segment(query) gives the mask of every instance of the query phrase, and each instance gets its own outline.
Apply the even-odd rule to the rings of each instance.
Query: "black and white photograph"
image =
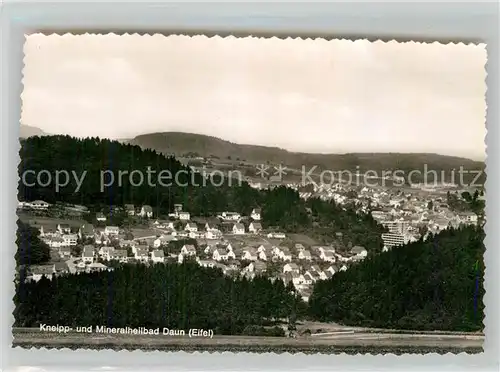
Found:
[[[310,38],[113,34],[33,34],[25,36],[20,139],[13,339],[13,346],[104,350],[273,352],[338,354],[477,353],[483,352],[486,148],[486,44],[454,44]]]

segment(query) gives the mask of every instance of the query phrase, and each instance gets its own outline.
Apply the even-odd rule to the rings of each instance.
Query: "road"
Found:
[[[14,337],[13,346],[58,348],[123,349],[208,351],[276,352],[335,353],[369,353],[419,353],[432,352],[445,353],[449,352],[454,353],[466,352],[471,353],[478,353],[483,351],[484,336],[477,334],[453,334],[427,333],[421,334],[369,332],[365,331],[345,330],[294,338],[235,336],[216,336],[209,338],[182,336],[146,335],[123,335],[96,333],[89,334],[72,332],[64,333],[43,332],[36,328],[13,328]]]

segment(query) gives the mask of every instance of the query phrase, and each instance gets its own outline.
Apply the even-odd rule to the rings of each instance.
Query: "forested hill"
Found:
[[[175,132],[141,134],[128,142],[138,145],[143,148],[155,150],[161,153],[182,156],[192,155],[206,157],[214,157],[222,159],[230,158],[244,160],[255,164],[270,162],[276,164],[282,163],[290,167],[295,167],[299,169],[303,166],[309,167],[316,166],[320,169],[337,170],[357,170],[364,171],[368,170],[380,172],[386,170],[401,170],[407,172],[414,170],[424,171],[424,165],[430,170],[450,172],[453,168],[457,170],[462,166],[465,170],[484,170],[485,166],[484,162],[453,156],[448,156],[430,153],[362,153],[328,154],[291,152],[277,147],[272,147],[234,143],[215,137],[191,133]]]
[[[285,319],[294,314],[299,314],[305,310],[305,306],[300,297],[296,296],[291,285],[286,287],[280,279],[273,283],[266,278],[257,278],[251,281],[244,279],[234,279],[224,276],[220,269],[203,268],[194,263],[188,262],[181,265],[173,264],[166,265],[160,264],[149,267],[145,265],[126,265],[111,272],[101,272],[89,274],[67,275],[51,280],[44,278],[38,282],[18,283],[15,299],[16,308],[14,312],[17,327],[35,327],[41,324],[62,324],[74,327],[78,326],[101,325],[109,327],[144,327],[149,328],[166,327],[172,329],[187,329],[192,328],[213,329],[216,334],[247,334],[249,327],[274,325],[276,319]]]
[[[483,242],[485,235],[482,228],[469,226],[456,230],[446,230],[425,242],[419,241],[379,255],[368,256],[366,260],[344,272],[336,274],[332,279],[316,284],[309,302],[311,315],[325,321],[334,321],[349,325],[402,329],[472,331],[483,330],[483,276],[484,270],[483,257],[485,249]]]
[[[218,178],[204,183],[200,174],[194,174],[173,157],[168,157],[151,150],[143,150],[137,146],[96,138],[78,139],[68,136],[29,137],[21,142],[19,173],[21,177],[26,170],[32,171],[19,186],[19,200],[44,200],[50,203],[59,201],[86,205],[94,211],[128,203],[139,205],[152,205],[155,216],[164,215],[172,211],[174,203],[180,203],[194,216],[210,216],[225,210],[234,211],[248,215],[254,207],[262,208],[263,228],[274,227],[287,232],[298,232],[305,231],[321,237],[327,242],[334,238],[336,232],[342,232],[345,240],[355,245],[361,245],[370,251],[379,251],[383,245],[380,236],[382,229],[370,216],[358,216],[352,209],[344,210],[333,203],[314,199],[306,201],[300,198],[296,191],[283,187],[262,191],[251,188],[246,182],[221,183]],[[56,171],[75,172],[78,178],[87,172],[77,192],[77,183],[72,176],[68,185],[57,190],[53,182],[45,187],[36,182],[36,175],[43,171],[48,171],[54,176]],[[179,181],[166,186],[159,184],[157,177],[161,171],[168,171],[172,175],[180,174]],[[110,170],[115,176],[114,185],[101,189],[101,172]],[[139,177],[128,178],[132,171],[145,175],[144,182],[139,183]],[[127,172],[119,185],[119,171]],[[150,168],[152,182],[147,181],[148,167]],[[46,181],[46,174],[41,180]],[[313,212],[308,214],[308,207]]]

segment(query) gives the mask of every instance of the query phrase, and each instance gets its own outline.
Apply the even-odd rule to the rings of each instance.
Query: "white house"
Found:
[[[295,249],[299,252],[304,251],[302,250],[306,250],[305,249],[304,245],[300,243],[296,243],[295,245]]]
[[[241,259],[244,260],[256,261],[258,259],[258,255],[255,249],[251,248],[248,248],[243,251],[243,253]]]
[[[127,250],[117,249],[113,249],[115,250],[110,251],[108,256],[108,260],[116,260],[123,263],[126,263],[128,260]]]
[[[249,226],[249,232],[254,233],[258,233],[262,230],[262,226],[261,223],[255,222],[251,222]]]
[[[232,228],[233,234],[237,235],[241,235],[245,234],[245,226],[241,223],[237,223],[233,225],[233,230]]]
[[[155,250],[154,250],[151,255],[151,258],[154,263],[164,263],[164,251],[162,250],[157,250],[159,249]]]
[[[198,230],[197,224],[193,222],[187,222],[184,229],[186,231],[193,232],[197,232]]]
[[[29,205],[32,209],[41,210],[45,210],[49,208],[50,204],[42,200],[35,200],[37,201],[30,202]]]
[[[212,256],[213,260],[218,261],[224,261],[229,259],[229,256],[227,251],[223,248],[218,248],[214,250]]]
[[[101,212],[97,212],[99,213],[96,213],[96,220],[100,222],[103,222],[107,220],[106,216]]]
[[[67,246],[73,246],[77,245],[78,236],[75,234],[66,234],[62,236],[64,243]]]
[[[220,230],[216,229],[211,229],[207,231],[206,231],[205,235],[206,239],[215,240],[221,239],[222,237],[222,233]]]
[[[94,262],[94,250],[93,246],[87,245],[88,246],[84,246],[82,254],[82,261],[86,264],[90,264]]]
[[[139,261],[146,262],[149,260],[149,254],[148,249],[144,248],[137,248],[135,252],[135,259]]]
[[[263,261],[267,261],[267,256],[265,251],[261,251],[259,252],[258,250],[258,259]]]
[[[335,262],[336,260],[334,252],[325,250],[323,250],[320,255],[320,259],[327,262]]]
[[[153,215],[153,211],[151,206],[149,205],[143,205],[140,212],[140,216],[142,217],[151,218]]]
[[[258,221],[261,219],[261,210],[260,208],[257,208],[253,209],[250,216],[253,220]]]
[[[196,247],[195,249],[194,245],[184,245],[181,249],[181,254],[185,256],[196,256]]]
[[[104,246],[99,249],[98,254],[101,258],[108,260],[109,260],[112,250],[113,252],[115,248],[114,247],[110,247]]]
[[[232,221],[236,221],[240,220],[241,216],[239,213],[235,212],[222,212],[222,218],[228,220]]]
[[[269,233],[268,232],[267,237],[271,239],[273,238],[278,239],[285,239],[286,237],[287,236],[283,233],[275,232],[273,233]]]
[[[104,235],[105,234],[109,236],[111,235],[115,236],[119,234],[119,228],[116,226],[106,226],[104,231]]]
[[[305,260],[310,261],[312,260],[312,256],[310,252],[307,250],[301,250],[298,255],[298,259],[301,260]]]
[[[291,272],[292,273],[300,273],[300,269],[296,263],[287,263],[283,268],[283,273]]]
[[[182,211],[178,213],[178,218],[183,221],[191,220],[190,219],[190,213],[188,212]]]
[[[197,260],[198,264],[202,267],[206,267],[211,268],[215,267],[215,262],[211,260]]]

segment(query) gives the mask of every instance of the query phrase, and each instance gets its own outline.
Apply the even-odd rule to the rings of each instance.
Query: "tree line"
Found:
[[[324,321],[334,321],[350,325],[401,329],[473,331],[482,330],[484,311],[483,297],[484,293],[483,280],[484,266],[483,257],[485,249],[483,242],[485,235],[481,227],[469,226],[444,231],[424,241],[420,240],[378,255],[368,256],[365,260],[346,271],[335,274],[333,278],[316,284],[309,302],[309,313],[311,317]]]
[[[250,334],[252,329],[262,334],[264,327],[277,326],[293,314],[305,311],[305,305],[293,289],[279,280],[273,282],[263,277],[250,280],[225,276],[220,269],[202,268],[192,261],[181,264],[126,265],[107,271],[59,276],[50,280],[44,277],[38,282],[18,282],[15,298],[15,327],[35,327],[42,323],[74,326],[104,325],[110,327],[144,327],[148,328],[165,327],[176,329],[200,328],[213,329],[216,334]],[[271,333],[276,335],[276,331],[271,329]]]

